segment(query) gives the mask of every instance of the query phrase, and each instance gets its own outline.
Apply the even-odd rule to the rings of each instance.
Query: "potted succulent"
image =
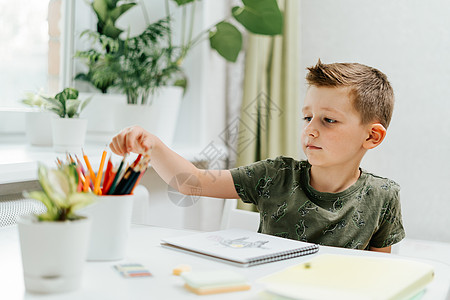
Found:
[[[63,292],[77,289],[80,285],[83,267],[86,256],[89,238],[90,220],[85,217],[76,214],[77,210],[93,202],[95,198],[94,194],[90,192],[81,192],[80,185],[81,180],[75,165],[68,163],[64,163],[53,169],[40,164],[38,168],[38,179],[43,191],[24,192],[24,197],[35,199],[42,202],[48,210],[40,215],[30,215],[22,216],[18,221],[18,225],[25,285],[27,291],[41,293]]]
[[[114,24],[118,18],[135,5],[135,1],[122,4],[117,0],[92,0],[91,5],[98,19],[97,31],[85,30],[82,35],[89,37],[93,43],[91,49],[77,52],[76,57],[83,59],[90,70],[86,73],[78,74],[76,78],[87,80],[104,91],[106,86],[116,88],[126,94],[128,104],[134,105],[139,104],[146,107],[120,107],[115,122],[119,128],[126,126],[128,122],[137,123],[151,120],[152,124],[139,124],[146,129],[156,133],[161,137],[160,129],[173,127],[169,141],[173,135],[178,114],[177,106],[180,102],[167,103],[168,99],[176,99],[175,93],[180,100],[187,85],[187,79],[183,71],[182,64],[191,49],[209,37],[211,48],[215,50],[228,61],[235,62],[242,47],[242,33],[226,19],[220,22],[194,36],[193,32],[196,0],[174,0],[185,16],[187,6],[192,5],[190,18],[182,17],[182,36],[179,43],[175,43],[172,34],[173,19],[166,0],[166,17],[154,23],[147,22],[147,27],[141,34],[132,37]],[[253,1],[243,0],[243,6],[233,8],[231,12],[234,19],[252,33],[267,35],[282,34],[282,15],[275,0],[267,0]],[[139,4],[146,16],[146,9],[142,0]],[[158,119],[171,123],[158,126]],[[167,87],[175,87],[175,92],[167,92]],[[158,102],[158,98],[164,98],[163,103]],[[127,114],[131,120],[127,121]],[[146,108],[151,105],[153,109]],[[167,93],[171,94],[163,97]]]
[[[46,109],[51,112],[55,113],[58,117],[51,120],[52,122],[53,146],[55,151],[60,152],[74,152],[79,150],[84,144],[87,127],[87,119],[79,118],[80,114],[89,102],[90,102],[91,98],[83,100],[78,99],[79,94],[78,90],[71,88],[66,88],[53,97],[42,97],[46,102]]]

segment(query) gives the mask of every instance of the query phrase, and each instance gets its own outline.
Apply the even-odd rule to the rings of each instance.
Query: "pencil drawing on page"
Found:
[[[265,244],[269,242],[269,241],[262,240],[252,241],[248,241],[249,237],[243,237],[232,239],[227,239],[217,235],[213,236],[208,237],[208,239],[218,242],[220,245],[235,249],[251,248],[255,248],[266,249]]]

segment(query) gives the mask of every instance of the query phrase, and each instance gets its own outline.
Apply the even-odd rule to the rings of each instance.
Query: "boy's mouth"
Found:
[[[307,144],[306,147],[308,150],[318,150],[322,149],[322,148],[311,144]]]

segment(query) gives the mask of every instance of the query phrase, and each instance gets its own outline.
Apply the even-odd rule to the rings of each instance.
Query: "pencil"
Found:
[[[79,166],[77,166],[76,169],[78,175],[78,179],[77,192],[81,192],[83,189],[83,184],[84,184],[83,180],[83,176],[81,171],[81,167]]]
[[[126,171],[124,175],[118,184],[114,192],[114,195],[123,195],[129,184],[129,183],[134,175],[135,172],[130,166]]]
[[[107,180],[105,179],[103,184],[103,188],[102,191],[104,195],[108,194],[109,191],[113,181],[117,172],[117,170],[111,170]]]
[[[95,178],[95,174],[92,168],[88,158],[83,149],[82,148],[83,157],[86,164],[86,166],[89,172],[91,180],[93,181],[91,182],[95,182],[96,176]]]
[[[88,192],[89,190],[90,180],[90,176],[88,173],[85,178],[84,184],[83,187],[83,192]]]
[[[94,193],[98,195],[99,193],[101,181],[103,173],[103,169],[107,153],[106,148],[103,152],[99,168],[96,178],[94,186]]]
[[[138,172],[134,171],[130,177],[130,178],[127,185],[125,186],[123,192],[122,190],[122,195],[126,195],[131,194],[132,189],[133,190],[138,178],[140,177],[141,172],[137,171]]]
[[[112,167],[111,156],[110,156],[108,161],[104,177],[103,182],[103,187],[105,187],[105,184],[108,182],[111,175]]]
[[[126,153],[122,160],[117,171],[113,181],[110,188],[108,192],[108,195],[113,195],[114,191],[116,188],[116,186],[118,183],[119,178],[121,174],[121,171],[123,167],[125,161],[127,157],[127,155]]]

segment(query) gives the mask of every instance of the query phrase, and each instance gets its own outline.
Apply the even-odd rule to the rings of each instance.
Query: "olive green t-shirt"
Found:
[[[362,171],[360,177],[357,182],[344,191],[337,193],[326,193],[315,190],[309,183],[309,173],[311,165],[306,161],[299,161],[286,157],[278,157],[274,160],[269,159],[231,170],[236,190],[239,195],[244,202],[255,204],[260,212],[260,223],[259,232],[323,245],[359,249],[366,249],[370,246],[380,248],[392,245],[403,239],[405,235],[402,223],[401,211],[399,197],[399,185],[391,180]]]

